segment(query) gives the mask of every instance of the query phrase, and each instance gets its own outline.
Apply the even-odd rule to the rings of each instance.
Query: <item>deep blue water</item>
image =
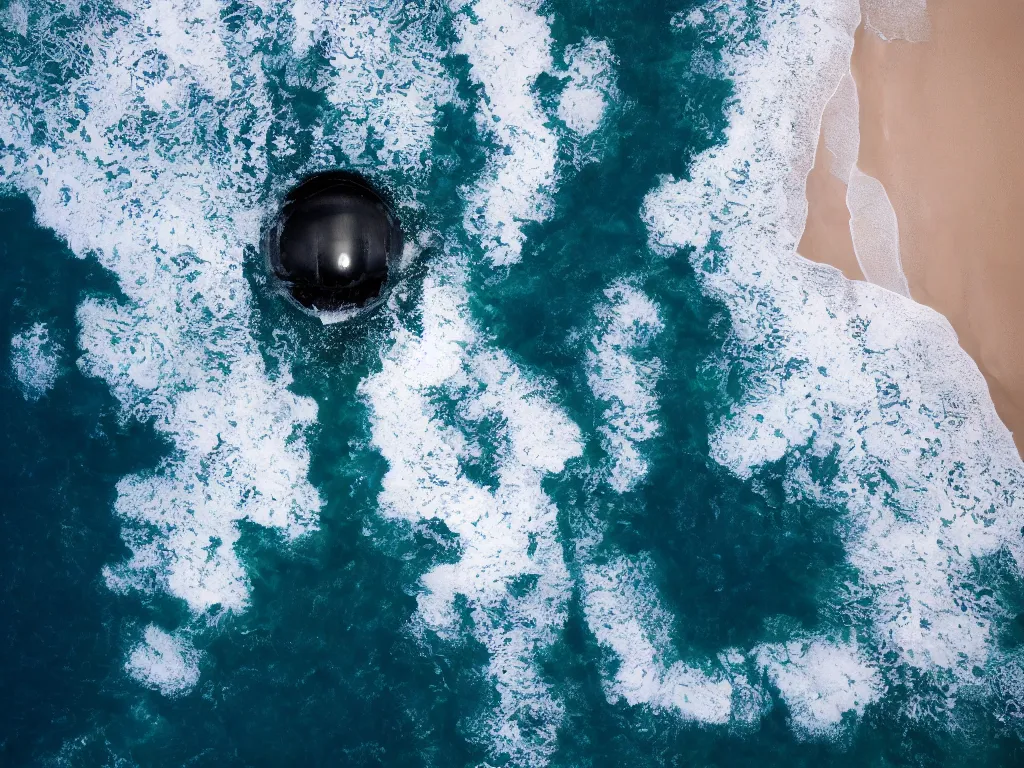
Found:
[[[900,298],[797,260],[787,228],[785,152],[849,36],[834,2],[641,2],[490,0],[471,2],[6,2],[0,39],[0,342],[2,446],[0,562],[0,761],[5,765],[594,765],[1022,765],[1024,700],[1021,464],[976,372],[938,318]],[[326,325],[286,303],[265,272],[258,235],[284,190],[305,174],[336,166],[361,170],[394,198],[410,245],[380,309]]]

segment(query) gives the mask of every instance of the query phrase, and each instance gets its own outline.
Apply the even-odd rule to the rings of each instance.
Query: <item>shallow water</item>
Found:
[[[856,13],[847,3],[519,2],[122,1],[7,3],[0,14],[0,143],[3,382],[2,689],[0,756],[9,765],[883,765],[1015,765],[1023,760],[1024,697],[1021,464],[976,372],[941,317],[870,285],[854,287],[792,255],[802,222],[801,153],[816,140],[816,114],[841,77]],[[281,193],[306,172],[335,166],[361,169],[393,196],[410,242],[384,307],[326,326],[292,308],[268,283],[256,243]]]

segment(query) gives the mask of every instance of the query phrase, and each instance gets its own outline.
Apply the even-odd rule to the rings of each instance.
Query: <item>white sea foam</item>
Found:
[[[581,136],[588,136],[599,129],[610,105],[619,97],[614,75],[615,59],[606,41],[588,38],[579,44],[567,47],[564,54],[569,81],[560,96],[557,114],[569,129]]]
[[[31,327],[13,335],[10,343],[12,371],[21,388],[23,396],[30,401],[37,401],[52,388],[60,374],[60,357],[63,352],[62,346],[50,338],[46,324],[35,323]]]
[[[546,220],[551,210],[550,193],[556,181],[557,137],[547,125],[547,118],[532,91],[536,77],[553,69],[550,30],[546,19],[539,14],[540,0],[480,0],[467,4],[457,0],[454,5],[465,6],[458,26],[460,41],[456,50],[469,58],[472,79],[482,85],[485,97],[478,104],[476,117],[479,130],[499,145],[499,150],[491,154],[481,179],[468,194],[466,227],[478,235],[488,256],[495,265],[507,265],[519,261],[525,237],[522,227],[525,222]]]
[[[766,644],[755,649],[756,658],[780,693],[790,711],[791,724],[797,735],[807,738],[833,738],[840,733],[845,716],[859,718],[867,706],[880,698],[883,686],[879,673],[864,659],[863,655],[854,645],[828,642],[821,639],[791,641],[783,644]]]
[[[482,99],[477,103],[476,120],[481,134],[496,145],[479,180],[466,191],[465,225],[479,240],[487,256],[496,267],[518,263],[526,237],[522,228],[529,222],[544,222],[552,213],[552,195],[559,179],[558,154],[560,140],[567,141],[578,156],[575,166],[594,158],[594,147],[580,149],[578,142],[598,130],[612,102],[619,97],[614,74],[615,60],[607,43],[590,37],[564,50],[565,70],[555,67],[551,52],[552,41],[547,19],[540,14],[541,0],[450,0],[459,15],[457,52],[468,56],[471,78],[482,87]],[[557,135],[533,90],[538,77],[546,73],[568,78],[555,113],[570,128],[567,135]]]
[[[143,684],[160,691],[163,695],[171,697],[179,696],[191,690],[198,681],[200,674],[199,668],[200,654],[182,633],[171,634],[152,624],[146,628],[143,640],[134,647],[124,667],[127,673]]]
[[[0,13],[0,22],[9,29],[22,37],[26,37],[28,33],[28,25],[29,17],[28,10],[23,3],[18,0],[13,0]]]
[[[138,4],[127,3],[140,28],[145,29],[153,50],[164,57],[170,72],[186,70],[193,81],[203,90],[218,99],[228,99],[232,84],[224,41],[225,31],[220,17],[222,4],[216,0],[167,0],[167,2]],[[147,100],[152,107],[154,100],[149,92],[154,85],[161,90],[166,80],[148,85]]]
[[[609,700],[673,713],[684,720],[707,725],[750,727],[771,709],[771,700],[758,679],[762,670],[787,704],[793,733],[801,739],[831,739],[840,735],[844,726],[857,721],[868,706],[880,698],[885,687],[877,669],[855,644],[814,637],[757,646],[747,653],[737,648],[724,649],[709,659],[680,658],[672,638],[673,615],[665,608],[653,578],[654,564],[647,556],[633,557],[606,553],[607,545],[593,529],[596,519],[579,526],[584,535],[577,539],[577,560],[584,563],[582,570],[584,611],[589,628],[604,651],[614,657],[614,677],[602,681]],[[759,671],[752,675],[751,665]]]
[[[822,118],[822,129],[826,148],[833,156],[830,165],[830,172],[845,184],[849,184],[851,175],[858,159],[860,142],[859,111],[859,100],[856,83],[849,71],[840,80],[835,91],[826,105]]]
[[[625,282],[619,281],[604,291],[606,302],[597,307],[598,328],[587,354],[588,383],[595,397],[606,404],[603,416],[605,422],[599,427],[604,448],[611,458],[608,482],[619,493],[630,490],[646,476],[648,464],[639,444],[656,436],[661,429],[657,419],[658,403],[655,391],[662,362],[656,358],[637,359],[637,352],[642,353],[663,327],[656,304],[642,292]]]
[[[298,57],[303,57],[317,44],[319,53],[330,61],[330,71],[324,79],[307,85],[324,93],[336,111],[324,129],[320,146],[327,153],[340,149],[351,164],[371,164],[375,172],[392,168],[421,169],[429,167],[429,148],[433,136],[437,105],[454,98],[454,85],[439,63],[445,51],[436,44],[430,27],[437,11],[433,3],[381,3],[370,0],[297,0],[290,9],[294,24],[292,47]]]
[[[494,754],[507,753],[516,765],[541,765],[553,751],[562,708],[536,669],[536,653],[551,642],[564,621],[570,586],[557,533],[556,508],[540,485],[546,475],[560,472],[568,460],[581,452],[579,431],[548,398],[543,384],[530,379],[506,355],[490,347],[470,321],[461,267],[435,268],[424,280],[419,333],[404,325],[396,325],[392,346],[382,361],[381,370],[364,381],[360,388],[370,405],[373,442],[389,464],[378,502],[382,514],[413,521],[438,519],[459,537],[462,555],[458,563],[439,565],[423,576],[418,615],[424,627],[449,640],[456,637],[455,597],[463,595],[472,614],[474,634],[490,653],[489,670],[501,699],[487,726]],[[489,466],[493,479],[486,484],[467,477],[466,465],[483,462]],[[459,419],[472,427],[464,430],[457,426]],[[446,407],[459,414],[454,423]],[[493,432],[482,427],[490,421]]]
[[[862,172],[855,166],[850,174],[846,200],[851,217],[850,222],[851,236],[857,261],[867,280],[875,284],[906,297],[910,297],[909,288],[902,267],[899,250],[899,234],[898,223],[894,209],[882,183],[873,177]]]
[[[766,9],[760,23],[762,41],[738,43],[723,62],[737,89],[725,143],[698,156],[691,169],[692,181],[664,179],[644,203],[653,248],[668,255],[689,244],[696,248],[692,261],[705,290],[729,308],[734,330],[728,348],[758,362],[747,379],[744,399],[713,429],[712,457],[741,477],[752,477],[763,464],[785,459],[789,500],[807,499],[843,507],[847,560],[859,571],[859,582],[833,598],[829,614],[863,626],[867,634],[860,651],[885,680],[907,683],[906,712],[913,717],[942,712],[956,702],[961,689],[988,685],[994,670],[993,622],[1005,614],[998,595],[976,587],[980,559],[1003,551],[1012,556],[1002,560],[1018,572],[1022,563],[1021,463],[1007,430],[998,420],[979,370],[959,347],[948,323],[933,311],[869,284],[847,282],[836,272],[796,258],[793,219],[801,221],[807,211],[792,183],[806,175],[819,126],[814,119],[846,70],[857,11],[848,4],[784,2]],[[814,467],[825,456],[836,462],[836,477],[823,482]],[[715,234],[722,250],[705,251]]]
[[[742,654],[730,649],[700,665],[676,659],[670,634],[672,616],[662,605],[650,577],[651,564],[643,559],[634,561],[618,556],[606,562],[588,564],[583,571],[585,613],[589,627],[602,647],[613,654],[618,662],[613,680],[604,680],[606,694],[611,702],[623,700],[632,705],[646,705],[655,709],[675,712],[685,720],[722,725],[735,720],[748,723],[758,719],[764,708],[764,697],[746,681]]]
[[[683,719],[707,725],[751,726],[770,709],[771,700],[749,668],[748,659],[765,673],[788,707],[793,734],[806,740],[839,737],[844,726],[860,719],[867,706],[879,700],[885,688],[878,670],[855,644],[814,637],[757,646],[747,654],[736,648],[723,650],[713,658],[698,661],[679,658],[670,633],[674,618],[663,605],[652,577],[654,565],[647,557],[628,559],[621,555],[598,555],[597,538],[577,546],[578,559],[583,560],[583,603],[588,626],[603,649],[615,658],[614,677],[603,681],[609,702],[621,701],[673,713]]]

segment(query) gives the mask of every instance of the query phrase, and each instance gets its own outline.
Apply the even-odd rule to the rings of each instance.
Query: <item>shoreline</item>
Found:
[[[806,180],[809,217],[797,250],[801,256],[839,268],[848,279],[869,280],[938,310],[951,322],[961,345],[983,372],[998,414],[1013,435],[1019,453],[1024,454],[1024,307],[1018,296],[1024,289],[1024,176],[1024,94],[1018,84],[1024,81],[1024,5],[1014,0],[980,0],[967,4],[953,0],[928,0],[927,34],[914,42],[876,33],[870,2],[862,4],[865,17],[856,32],[851,63],[854,99],[839,104],[840,88],[823,113],[814,165]],[[863,177],[885,193],[867,208],[878,224],[886,194],[899,232],[876,231],[857,212],[851,237],[849,174],[845,166],[854,161],[855,185]],[[891,252],[884,245],[898,236],[898,252]]]

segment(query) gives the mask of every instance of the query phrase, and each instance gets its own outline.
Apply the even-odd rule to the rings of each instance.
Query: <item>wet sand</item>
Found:
[[[827,151],[823,134],[819,139],[815,157],[815,164],[807,178],[808,217],[798,251],[808,258],[828,263],[840,269],[847,278],[861,280],[865,279],[856,257],[850,232],[850,214],[846,203],[847,185],[831,172],[832,155]]]
[[[941,312],[950,320],[964,349],[974,358],[985,375],[998,413],[1013,433],[1019,450],[1024,453],[1024,226],[1024,0],[929,0],[930,36],[926,42],[887,41],[862,26],[857,33],[852,63],[859,98],[860,142],[857,167],[883,183],[899,222],[900,256],[912,298]],[[861,279],[849,234],[844,184],[828,173],[829,152],[818,151],[818,163],[808,179],[809,218],[798,252],[807,257],[835,265],[851,278]]]

